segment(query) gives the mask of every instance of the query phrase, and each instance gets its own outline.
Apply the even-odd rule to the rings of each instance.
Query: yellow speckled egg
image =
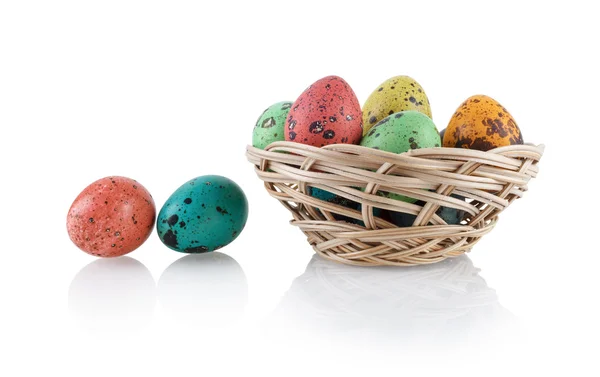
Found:
[[[519,144],[524,144],[521,131],[510,113],[499,103],[490,97],[483,95],[473,95],[462,103],[453,115],[444,133],[443,142],[444,147],[464,148],[485,151],[498,147]]]
[[[364,104],[363,109],[363,135],[366,135],[373,126],[383,119],[390,115],[401,111],[414,110],[423,113],[432,119],[430,104],[424,90],[419,83],[409,76],[395,76],[383,82],[373,91]]]

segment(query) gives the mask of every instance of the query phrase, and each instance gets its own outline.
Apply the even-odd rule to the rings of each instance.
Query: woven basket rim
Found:
[[[320,147],[316,147],[311,145],[290,141],[277,141],[269,144],[263,149],[266,151],[278,146],[291,146],[298,147],[295,149],[311,149],[322,150],[342,148],[355,149],[359,149],[377,152],[379,154],[384,154],[390,156],[395,156],[405,154],[423,154],[422,151],[441,150],[447,150],[466,151],[475,155],[480,154],[484,155],[494,151],[498,152],[502,152],[503,150],[520,149],[524,147],[532,147],[543,152],[545,148],[545,144],[541,143],[539,144],[528,142],[522,144],[518,144],[498,147],[486,151],[464,148],[436,147],[413,149],[406,152],[398,153],[389,152],[354,144],[331,144]],[[247,149],[263,150],[253,146],[249,143]]]
[[[249,153],[260,155],[264,153],[277,153],[271,150],[274,149],[291,148],[295,150],[316,151],[322,151],[351,152],[365,156],[376,156],[393,161],[397,161],[399,156],[412,157],[417,157],[443,155],[458,155],[463,156],[468,155],[473,158],[485,160],[489,159],[491,154],[500,155],[500,160],[504,153],[519,152],[531,152],[543,155],[546,147],[545,144],[538,144],[528,143],[499,147],[486,151],[473,150],[465,148],[459,148],[437,147],[416,149],[401,153],[397,153],[389,152],[352,144],[332,144],[321,147],[317,147],[289,141],[278,141],[270,144],[263,149],[257,148],[251,145],[247,145],[246,150],[247,157],[250,158]]]

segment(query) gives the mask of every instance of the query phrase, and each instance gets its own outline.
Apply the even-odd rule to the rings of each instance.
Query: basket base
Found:
[[[369,230],[360,226],[341,221],[292,220],[291,224],[300,228],[303,232],[316,253],[326,259],[349,265],[360,266],[379,266],[383,265],[398,266],[407,266],[431,264],[462,255],[470,250],[482,237],[493,229],[497,222],[497,217],[479,227],[460,225],[453,225],[397,228]]]

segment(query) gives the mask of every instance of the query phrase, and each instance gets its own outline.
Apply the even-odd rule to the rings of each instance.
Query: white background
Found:
[[[483,2],[369,1],[358,4],[319,1],[263,2],[137,1],[0,1],[0,233],[0,375],[218,375],[222,374],[293,375],[370,375],[381,372],[438,375],[540,375],[550,372],[597,376],[599,259],[597,241],[597,159],[599,99],[598,19],[586,2]],[[411,75],[427,90],[437,127],[443,128],[459,103],[474,93],[489,94],[508,108],[520,126],[526,141],[547,144],[539,177],[531,182],[528,193],[502,214],[498,226],[464,259],[431,268],[362,270],[310,261],[313,254],[300,231],[288,224],[290,214],[266,193],[244,156],[257,116],[272,102],[295,99],[310,83],[332,73],[347,79],[362,103],[381,81],[399,74]],[[106,175],[124,175],[138,180],[152,193],[159,208],[176,187],[194,176],[217,173],[234,179],[244,188],[250,203],[250,218],[242,235],[219,254],[186,259],[161,245],[156,233],[127,259],[98,260],[78,250],[68,238],[64,221],[71,202],[86,185]]]

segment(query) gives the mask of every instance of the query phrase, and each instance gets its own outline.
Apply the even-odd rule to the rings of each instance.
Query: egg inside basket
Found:
[[[456,148],[423,148],[397,154],[350,144],[332,144],[320,148],[293,142],[281,141],[272,143],[263,150],[248,145],[246,154],[269,194],[281,202],[292,214],[291,224],[300,228],[315,252],[328,259],[347,264],[363,266],[376,265],[391,265],[404,266],[435,263],[465,253],[496,225],[500,213],[515,200],[523,196],[530,179],[536,177],[544,146],[527,144],[506,146],[484,151]],[[310,192],[317,189],[328,192],[354,205],[344,205],[321,199]],[[440,207],[461,211],[461,220],[456,224],[449,224],[439,211]],[[390,214],[403,217],[410,222],[399,227],[398,221],[390,221]],[[396,199],[391,195],[399,195],[416,199],[416,204]]]

